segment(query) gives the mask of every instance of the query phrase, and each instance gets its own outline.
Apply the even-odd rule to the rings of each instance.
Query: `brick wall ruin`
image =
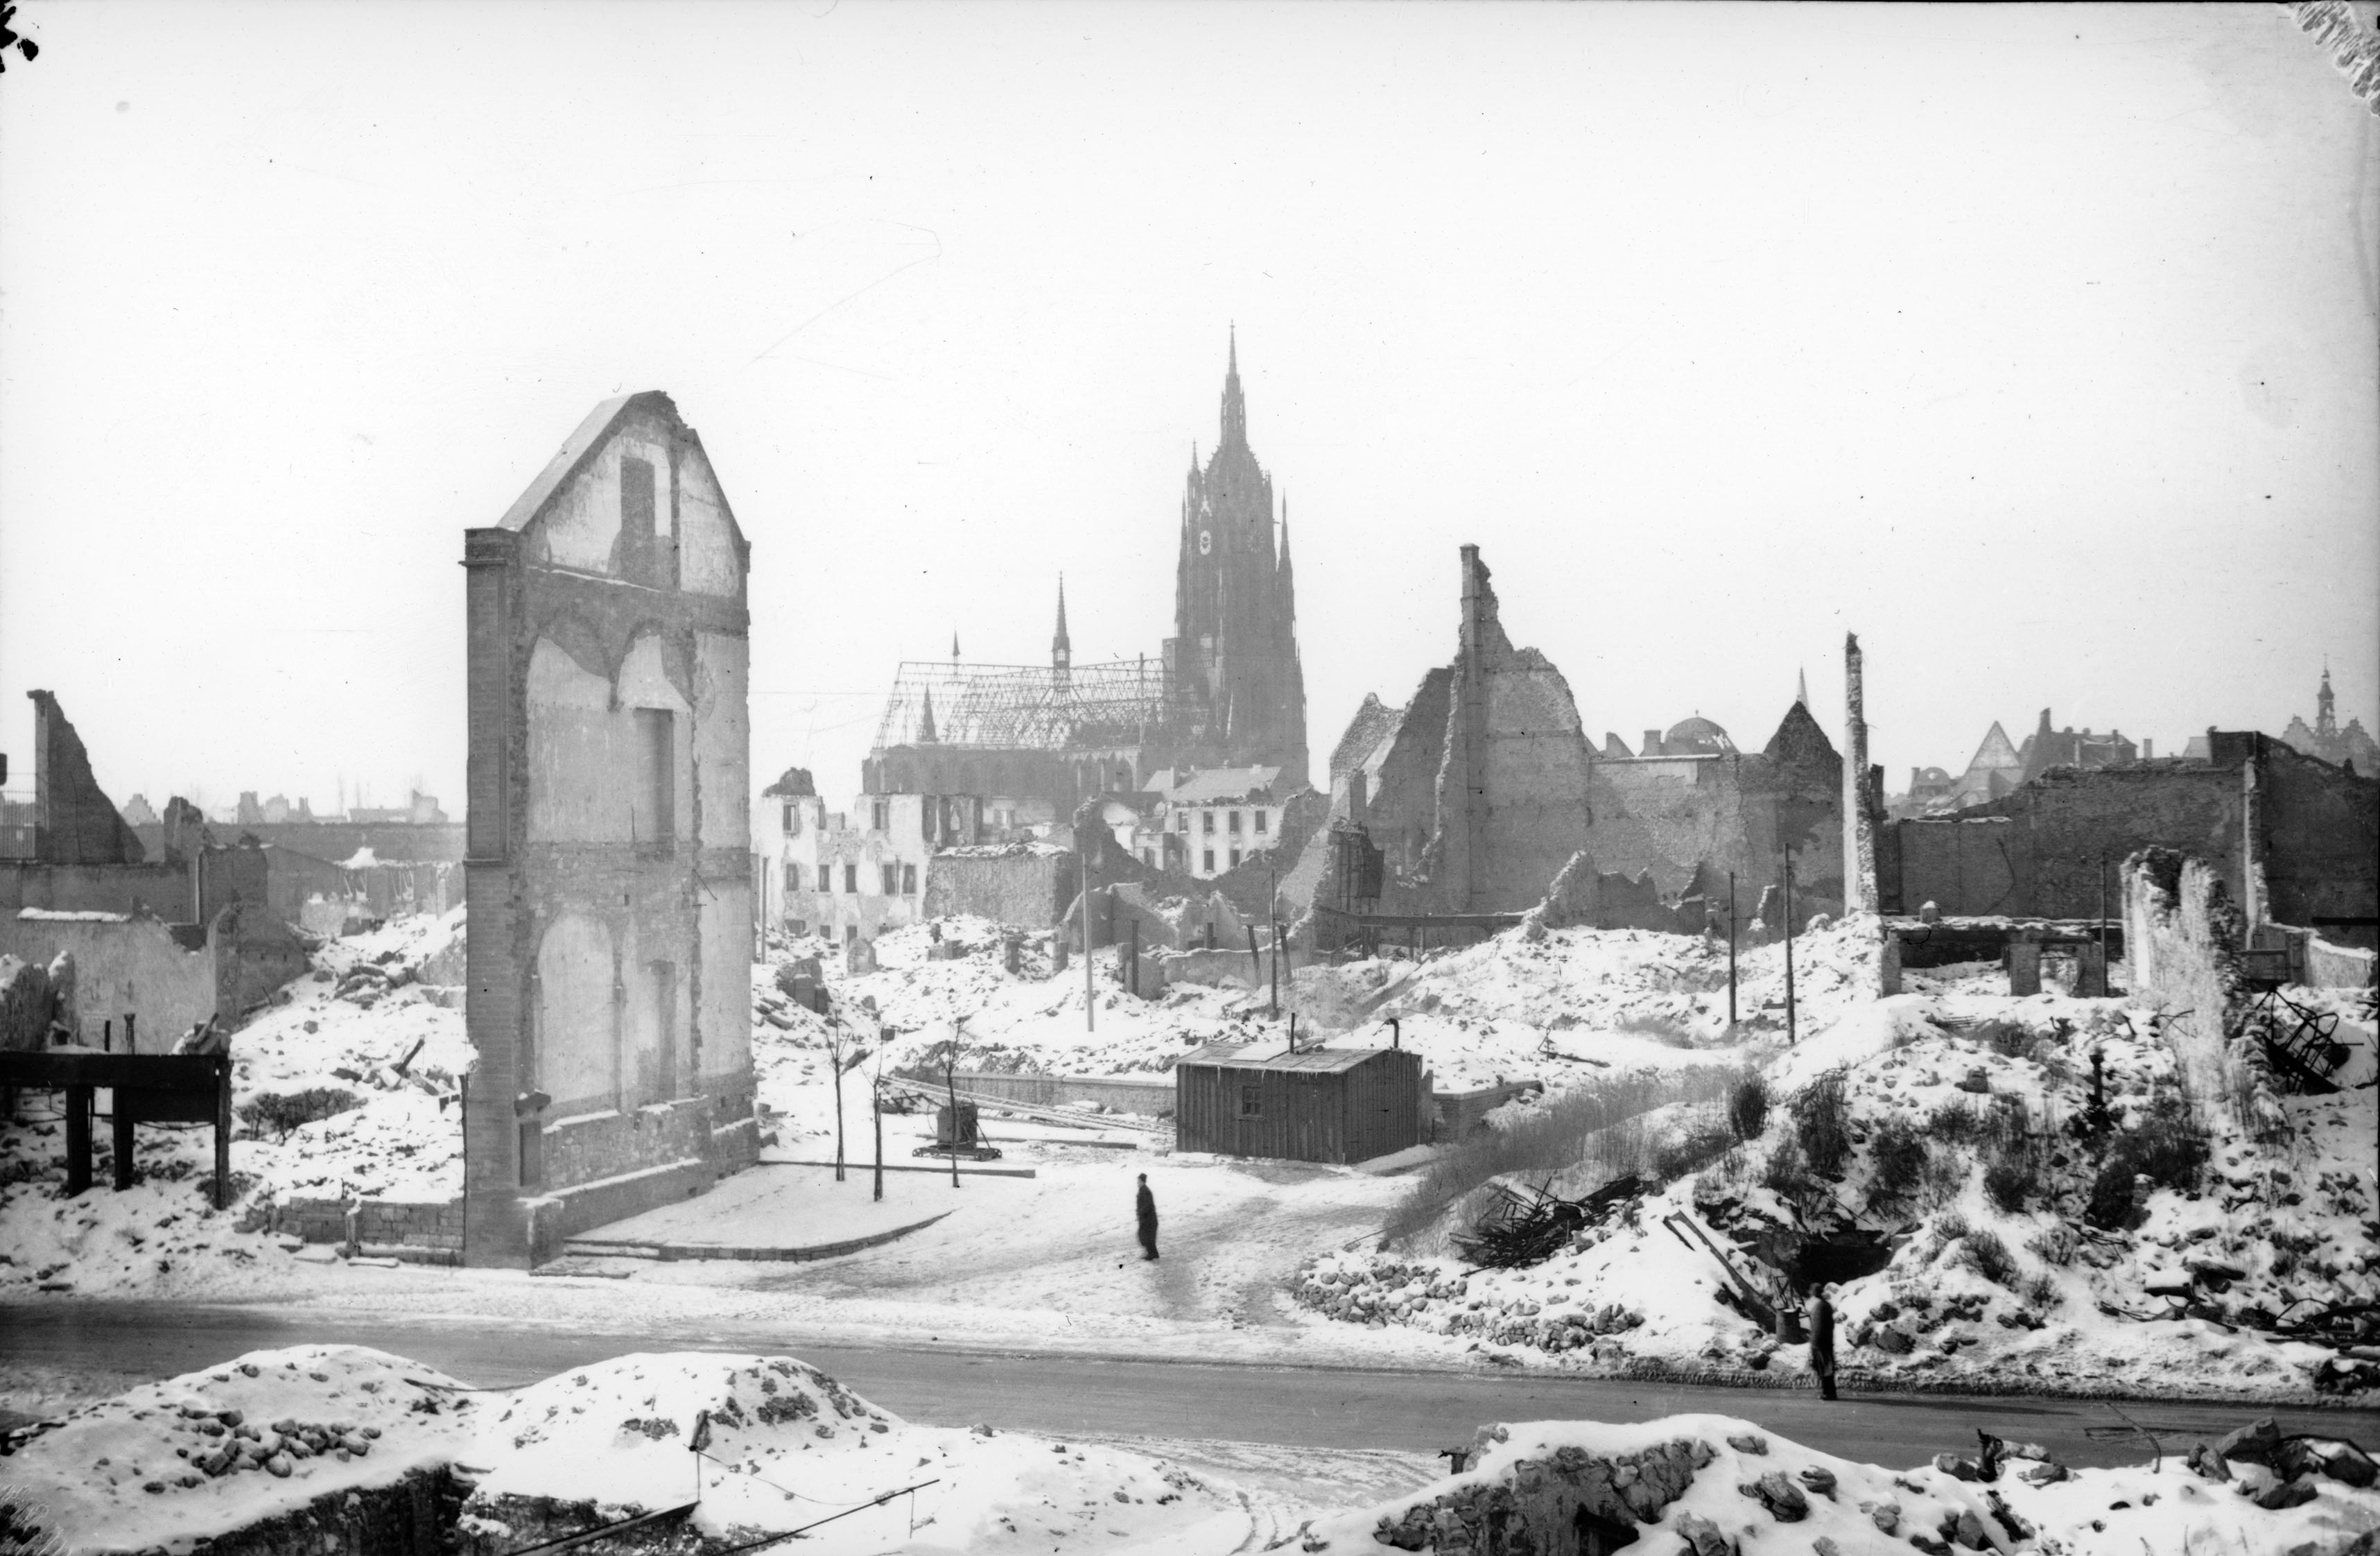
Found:
[[[473,1263],[522,1264],[576,1229],[690,1193],[755,1159],[747,985],[752,930],[747,711],[747,548],[698,438],[665,395],[645,392],[599,405],[497,527],[466,532],[468,640],[468,1026],[478,1057],[465,1093],[467,1253]],[[657,1104],[676,1123],[648,1130],[642,1111]]]
[[[2160,760],[2094,769],[2054,767],[2010,795],[1942,819],[1890,822],[1879,839],[1879,868],[1886,910],[1909,913],[1931,899],[1946,913],[2096,918],[2105,901],[2113,913],[2118,870],[2125,857],[2145,849],[2168,849],[2197,858],[2222,881],[2231,901],[2252,919],[2310,927],[2319,918],[2374,916],[2380,896],[2380,783],[2309,758],[2265,735],[2248,733],[2214,735],[2208,761]],[[2324,932],[2370,945],[2372,930],[2343,927]],[[2005,827],[1964,830],[1990,821]]]
[[[1535,649],[1515,649],[1500,624],[1498,602],[1475,545],[1462,547],[1461,646],[1452,672],[1444,749],[1436,785],[1437,821],[1423,870],[1434,880],[1442,912],[1475,913],[1526,909],[1543,897],[1548,883],[1587,839],[1586,739],[1568,684],[1548,659]]]
[[[28,691],[35,710],[34,757],[36,808],[34,858],[49,864],[121,865],[140,863],[145,854],[140,842],[94,778],[83,743],[50,690]]]

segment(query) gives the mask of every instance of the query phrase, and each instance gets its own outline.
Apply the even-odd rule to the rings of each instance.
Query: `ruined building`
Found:
[[[2380,906],[2380,783],[2303,755],[2284,742],[2255,732],[2208,732],[2205,759],[2151,760],[2096,767],[2060,765],[1998,799],[1943,817],[1896,821],[1878,835],[1878,870],[1886,912],[1914,913],[1930,901],[1944,914],[2089,918],[2112,911],[2122,862],[2143,849],[2165,849],[2207,861],[2251,921],[2313,928],[2344,943],[2371,946]]]
[[[747,547],[698,437],[664,394],[648,391],[599,404],[496,526],[466,530],[468,723],[467,1027],[477,1053],[465,1095],[467,1259],[520,1265],[549,1255],[569,1233],[692,1193],[757,1155],[747,1022],[752,921],[747,711]]]
[[[1628,877],[1633,899],[1703,899],[1723,916],[1729,873],[1734,873],[1742,920],[1750,920],[1766,887],[1780,882],[1788,850],[1794,860],[1796,918],[1842,907],[1844,763],[1798,696],[1763,751],[1742,753],[1718,723],[1697,716],[1646,734],[1642,755],[1610,734],[1599,749],[1587,739],[1568,681],[1540,651],[1515,648],[1503,628],[1488,569],[1474,546],[1461,549],[1460,637],[1454,663],[1428,672],[1402,709],[1367,697],[1330,757],[1334,833],[1318,834],[1312,849],[1335,848],[1352,829],[1374,850],[1378,896],[1351,894],[1343,881],[1326,881],[1314,901],[1393,915],[1451,916],[1520,912],[1538,903],[1575,854],[1597,875]],[[1671,921],[1699,929],[1691,912]]]
[[[76,964],[72,998],[61,1016],[69,1032],[98,1047],[134,1016],[140,1051],[162,1052],[194,1024],[212,1018],[227,1027],[307,968],[303,945],[269,905],[271,859],[261,846],[220,846],[186,799],[170,800],[162,845],[153,858],[97,781],[82,741],[52,692],[33,690],[35,795],[26,849],[0,862],[0,954],[44,966],[63,952]]]
[[[2349,767],[2363,776],[2375,776],[2375,769],[2380,769],[2380,744],[2352,717],[2343,730],[2338,726],[2329,673],[2325,665],[2317,693],[2315,723],[2310,729],[2301,716],[2293,716],[2280,738],[2296,750],[2337,766]]]

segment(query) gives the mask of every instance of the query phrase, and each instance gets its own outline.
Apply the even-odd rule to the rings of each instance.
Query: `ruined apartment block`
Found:
[[[747,1009],[752,918],[748,761],[747,545],[698,440],[665,395],[649,391],[600,404],[496,526],[465,532],[468,635],[468,1027],[478,1055],[466,1092],[466,1259],[476,1264],[522,1265],[552,1255],[570,1233],[696,1192],[757,1155]]]

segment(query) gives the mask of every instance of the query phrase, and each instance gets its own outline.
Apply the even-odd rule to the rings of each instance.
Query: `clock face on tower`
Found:
[[[1198,549],[1202,555],[1210,553],[1212,549],[1212,536],[1209,530],[1203,529],[1199,532],[1198,541]]]

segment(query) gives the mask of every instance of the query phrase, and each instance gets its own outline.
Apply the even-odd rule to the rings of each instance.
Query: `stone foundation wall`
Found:
[[[300,1198],[279,1203],[271,1209],[270,1230],[279,1235],[298,1237],[310,1244],[335,1244],[370,1255],[401,1258],[412,1262],[460,1264],[464,1246],[464,1216],[462,1201],[330,1200]]]

